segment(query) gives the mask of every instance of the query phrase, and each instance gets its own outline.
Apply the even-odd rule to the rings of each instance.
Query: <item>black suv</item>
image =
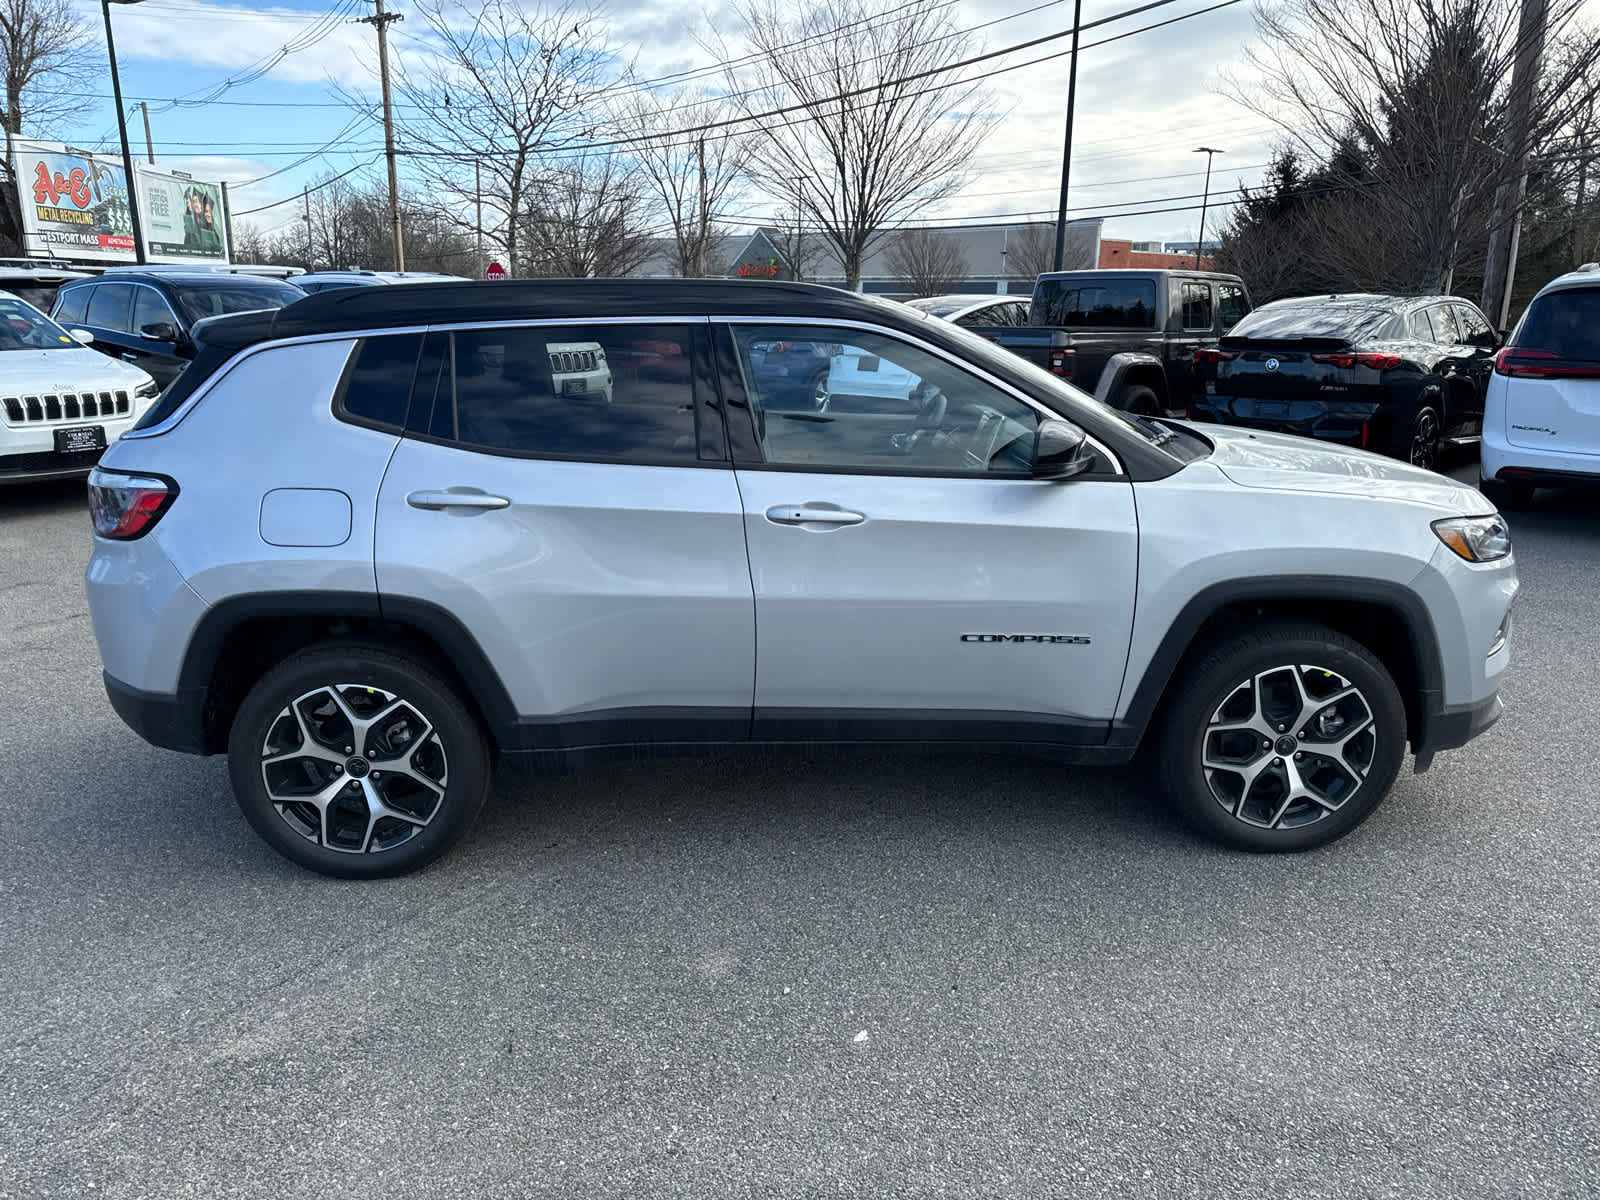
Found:
[[[225,314],[282,307],[304,297],[306,293],[291,285],[272,279],[199,269],[176,271],[110,271],[98,278],[70,282],[59,289],[51,315],[56,322],[72,329],[85,329],[93,336],[93,348],[136,365],[150,374],[163,389],[182,372],[194,355],[192,325],[205,318]]]
[[[1433,470],[1443,441],[1471,441],[1480,434],[1486,390],[1500,340],[1481,311],[1467,300],[1444,296],[1403,297],[1362,293],[1279,300],[1256,309],[1215,346],[1195,352],[1201,390],[1191,401],[1193,419],[1285,432],[1369,448]]]

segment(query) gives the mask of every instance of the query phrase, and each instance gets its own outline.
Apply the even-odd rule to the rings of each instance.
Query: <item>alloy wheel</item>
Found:
[[[829,378],[826,373],[821,373],[815,378],[812,391],[812,403],[814,411],[821,413],[827,411],[829,405],[830,395],[828,386]]]
[[[305,840],[328,849],[351,854],[374,854],[394,849],[420,835],[438,813],[449,783],[447,755],[434,723],[411,702],[394,693],[362,684],[328,684],[303,693],[282,708],[269,727],[260,750],[260,769],[269,802],[285,823]]]
[[[1438,420],[1431,409],[1424,409],[1417,417],[1409,454],[1410,464],[1430,470],[1434,470],[1437,461],[1439,445],[1439,429]]]
[[[1214,800],[1238,821],[1263,829],[1291,829],[1311,825],[1340,810],[1362,789],[1377,758],[1378,740],[1372,706],[1359,688],[1337,673],[1317,665],[1288,664],[1264,670],[1239,683],[1216,709],[1202,735],[1201,762],[1206,784]]]

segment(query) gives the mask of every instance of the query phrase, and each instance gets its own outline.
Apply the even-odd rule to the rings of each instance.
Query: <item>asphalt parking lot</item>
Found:
[[[1600,656],[1600,500],[1550,494],[1512,522],[1523,582],[1502,724],[1418,778],[1406,770],[1382,810],[1346,841],[1302,857],[1249,857],[1199,843],[1150,800],[1143,775],[980,757],[654,762],[548,782],[508,777],[475,833],[433,869],[400,881],[353,885],[303,874],[259,843],[231,803],[224,764],[149,749],[122,726],[105,701],[80,578],[89,540],[80,485],[0,491],[0,1198],[685,1196],[1592,1197],[1600,1184]]]

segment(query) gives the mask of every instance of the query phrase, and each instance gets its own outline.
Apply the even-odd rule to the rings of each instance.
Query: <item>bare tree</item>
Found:
[[[976,43],[950,21],[947,7],[890,5],[889,0],[825,0],[797,10],[780,7],[781,0],[739,0],[737,8],[754,61],[744,69],[729,66],[730,102],[751,118],[775,108],[796,108],[795,112],[754,122],[750,172],[756,182],[799,213],[834,247],[849,287],[857,287],[864,257],[885,233],[955,192],[983,130],[984,89],[976,82],[951,83],[939,70],[971,54]],[[737,58],[721,47],[719,58]]]
[[[655,136],[633,146],[633,153],[672,230],[676,270],[683,277],[702,277],[714,272],[713,249],[724,237],[716,218],[718,211],[733,193],[742,176],[741,155],[746,138],[726,128],[679,134],[674,131],[709,125],[728,112],[721,102],[706,98],[693,98],[681,91],[664,100],[645,92],[634,93],[623,113],[626,126]]]
[[[0,111],[0,124],[9,135],[21,135],[26,129],[47,130],[90,106],[94,102],[83,85],[94,79],[96,67],[88,28],[68,0],[0,0],[0,62],[4,76],[4,107]]]
[[[806,230],[804,216],[797,206],[790,205],[780,215],[775,224],[764,228],[764,232],[785,261],[794,280],[804,281],[819,250],[817,235]]]
[[[1448,292],[1458,266],[1482,243],[1495,190],[1511,180],[1521,148],[1502,144],[1512,65],[1517,50],[1520,0],[1348,0],[1331,10],[1323,0],[1284,0],[1256,10],[1261,46],[1246,52],[1246,69],[1229,84],[1234,96],[1284,130],[1290,143],[1316,162],[1327,162],[1344,145],[1356,144],[1370,169],[1370,178],[1348,182],[1361,200],[1328,205],[1320,217],[1337,227],[1328,232],[1359,235],[1343,253],[1366,255],[1372,233],[1384,234],[1408,290]],[[1544,145],[1595,92],[1584,76],[1600,54],[1600,42],[1588,35],[1582,48],[1548,74],[1534,103],[1527,145]],[[1569,33],[1582,0],[1549,0],[1549,28],[1558,35]]]
[[[557,277],[626,276],[637,270],[653,254],[647,224],[648,207],[642,182],[617,155],[596,153],[582,156],[540,176],[532,185],[527,214],[523,222],[526,274]]]
[[[899,281],[918,298],[943,294],[955,290],[967,277],[969,265],[958,243],[948,235],[932,229],[921,228],[901,231],[888,242],[886,257],[889,267]]]
[[[592,137],[599,127],[599,94],[617,72],[614,52],[597,31],[593,9],[577,0],[523,3],[518,0],[481,0],[471,5],[453,0],[417,0],[414,13],[425,23],[435,54],[412,63],[402,60],[397,71],[399,139],[430,189],[442,199],[437,209],[463,230],[475,229],[477,182],[481,177],[486,236],[504,248],[512,275],[521,272],[530,196],[550,153],[568,142]]]

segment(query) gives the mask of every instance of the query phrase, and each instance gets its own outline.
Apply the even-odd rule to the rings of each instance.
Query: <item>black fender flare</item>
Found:
[[[1165,366],[1159,358],[1144,352],[1123,352],[1113,355],[1107,360],[1095,388],[1095,398],[1113,408],[1112,399],[1121,389],[1130,374],[1135,370],[1153,369],[1165,381]],[[1164,403],[1167,397],[1161,397]]]

